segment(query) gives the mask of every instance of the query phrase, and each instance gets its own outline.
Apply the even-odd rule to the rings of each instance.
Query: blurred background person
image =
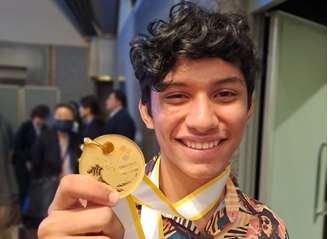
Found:
[[[54,114],[54,121],[52,127],[43,132],[33,148],[32,169],[31,187],[30,188],[29,201],[25,213],[27,221],[26,224],[29,232],[30,238],[36,237],[36,230],[40,222],[47,214],[47,210],[54,195],[57,188],[59,179],[66,174],[77,173],[77,169],[78,159],[80,155],[80,150],[81,138],[77,133],[73,132],[74,116],[74,109],[68,104],[60,104],[55,107]]]
[[[79,112],[82,120],[81,135],[84,139],[84,137],[88,137],[93,139],[103,134],[104,130],[104,122],[101,117],[101,111],[99,103],[96,97],[92,95],[81,97],[80,101]]]
[[[10,153],[11,155],[13,140],[13,134],[11,128],[8,123],[4,119],[0,114],[0,239],[18,239],[18,224],[20,220],[19,208],[18,199],[18,192],[13,168],[12,167]]]
[[[81,131],[82,124],[82,120],[79,113],[79,103],[77,101],[73,100],[69,101],[68,103],[72,108],[74,112],[74,117],[73,128],[73,132],[78,133],[82,132]]]
[[[41,134],[47,127],[47,121],[49,117],[50,111],[49,107],[45,105],[37,105],[31,110],[30,120],[23,122],[15,134],[14,147],[13,161],[18,185],[19,193],[19,199],[21,208],[23,208],[24,202],[26,198],[28,191],[30,180],[30,175],[32,156],[32,148],[35,143],[37,139]]]
[[[106,101],[106,108],[109,112],[108,120],[107,120],[105,129],[105,133],[110,134],[120,134],[128,137],[133,140],[134,140],[136,128],[135,130],[135,124],[132,118],[128,112],[126,108],[126,97],[124,93],[120,90],[112,90],[108,97]]]

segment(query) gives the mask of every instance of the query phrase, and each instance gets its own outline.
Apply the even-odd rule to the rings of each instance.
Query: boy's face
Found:
[[[240,144],[246,124],[252,112],[252,107],[248,109],[247,98],[247,90],[244,78],[239,68],[219,58],[204,58],[195,60],[180,58],[176,65],[166,76],[163,82],[171,84],[162,92],[151,91],[151,105],[152,117],[148,114],[146,106],[142,104],[139,105],[142,117],[148,128],[154,128],[160,147],[161,158],[189,177],[203,179],[215,177],[227,166],[234,151]]]

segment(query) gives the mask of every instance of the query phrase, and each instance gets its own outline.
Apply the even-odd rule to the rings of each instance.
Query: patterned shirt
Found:
[[[262,203],[245,195],[238,187],[234,177],[230,176],[226,183],[224,199],[214,212],[213,214],[207,223],[203,231],[201,231],[195,226],[193,222],[183,218],[175,217],[169,218],[162,216],[164,235],[165,239],[219,239],[223,238],[234,239],[289,239],[288,234],[284,223],[272,210]],[[155,165],[156,157],[153,160],[149,161],[146,166],[146,174],[149,175]]]

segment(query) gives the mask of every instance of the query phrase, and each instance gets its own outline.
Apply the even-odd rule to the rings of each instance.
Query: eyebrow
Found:
[[[231,83],[240,83],[238,84],[244,85],[245,83],[246,82],[242,79],[238,77],[228,77],[226,78],[220,79],[215,82],[215,85],[219,85]]]
[[[246,84],[245,83],[244,80],[238,77],[226,77],[228,78],[217,79],[214,84],[215,85],[222,85],[230,83],[238,83],[242,85]],[[165,89],[173,87],[187,87],[188,85],[189,84],[184,82],[178,81],[172,81],[174,80],[167,82],[163,82],[159,83],[160,87],[164,87],[162,88]]]

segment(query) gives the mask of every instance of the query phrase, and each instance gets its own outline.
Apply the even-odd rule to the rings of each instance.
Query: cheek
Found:
[[[219,117],[224,124],[229,128],[229,131],[234,131],[232,132],[236,133],[240,132],[241,135],[243,130],[246,125],[248,119],[247,108],[243,105],[237,105],[234,107],[228,107],[220,108],[220,110],[218,110],[218,113]]]
[[[154,112],[152,117],[154,126],[155,132],[159,139],[160,138],[165,138],[169,137],[176,124],[175,121],[175,117],[170,114],[168,114],[164,112]]]
[[[165,145],[168,140],[169,142],[170,138],[170,137],[174,137],[175,133],[180,129],[183,121],[184,116],[182,111],[173,108],[169,108],[161,107],[161,105],[159,105],[153,104],[152,111],[152,118],[155,131],[155,133],[159,142],[163,145]]]
[[[165,104],[156,93],[152,93],[151,108],[152,115],[153,121],[156,126],[157,123],[158,128],[164,128],[162,127],[168,128],[175,122],[177,118],[181,118],[182,113],[183,115],[183,110],[179,107],[174,106]]]

